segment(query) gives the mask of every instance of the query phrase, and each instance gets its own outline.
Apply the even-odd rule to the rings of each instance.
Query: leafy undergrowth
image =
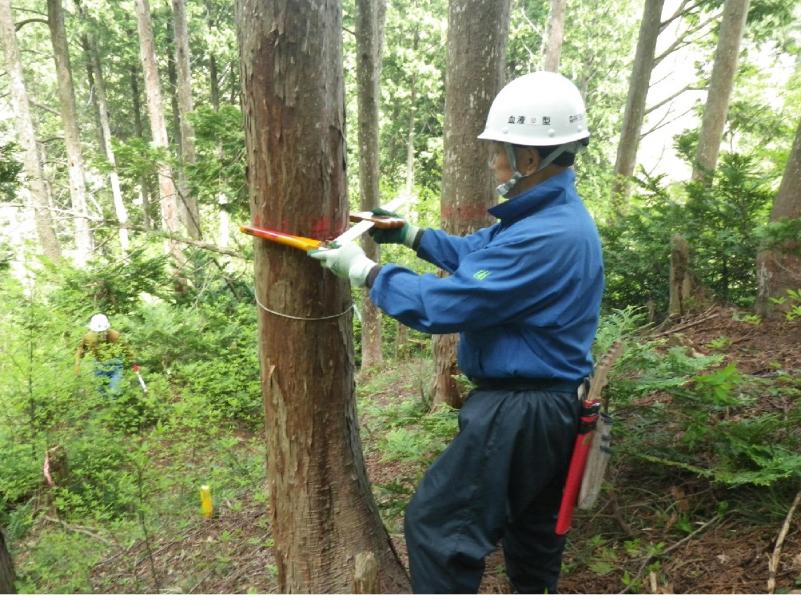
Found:
[[[800,329],[794,324],[764,324],[729,309],[717,308],[686,323],[674,323],[665,335],[636,336],[613,324],[598,335],[601,348],[623,333],[629,338],[628,349],[612,375],[608,390],[614,417],[615,452],[600,499],[590,512],[577,511],[565,556],[561,589],[562,593],[763,593],[777,536],[799,484],[799,447],[801,375]],[[53,495],[43,491],[19,505],[9,529],[23,592],[121,592],[266,593],[278,591],[264,481],[263,446],[259,435],[224,426],[210,434],[151,431],[133,451],[132,464],[147,464],[140,494],[133,486],[127,514],[113,519],[56,517]],[[457,412],[445,406],[430,407],[427,391],[432,375],[431,356],[390,357],[390,366],[359,374],[358,404],[364,453],[377,504],[400,557],[406,560],[402,528],[403,510],[424,470],[457,431]],[[776,582],[777,592],[801,588],[801,533],[797,518],[792,521],[783,546]],[[489,557],[481,592],[509,593],[500,552]],[[216,517],[206,522],[197,514],[197,487],[207,481],[214,487],[218,506]]]

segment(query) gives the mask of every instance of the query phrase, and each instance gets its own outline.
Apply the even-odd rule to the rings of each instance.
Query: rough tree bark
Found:
[[[545,56],[543,69],[547,71],[558,72],[559,68],[564,29],[564,17],[567,0],[550,0],[550,13],[547,38],[546,38],[544,55]]]
[[[200,223],[200,215],[196,198],[192,195],[186,172],[187,167],[194,164],[196,160],[195,137],[194,129],[188,117],[193,111],[192,88],[186,7],[184,0],[173,0],[174,37],[175,45],[175,60],[177,76],[177,86],[176,93],[179,112],[179,122],[181,142],[182,168],[179,179],[179,190],[182,201],[181,205],[184,224],[190,237],[194,239],[200,239],[202,234]]]
[[[698,181],[703,180],[713,173],[717,163],[731,95],[737,70],[739,50],[744,33],[749,4],[749,0],[725,0],[719,33],[719,38],[709,85],[691,180]]]
[[[382,592],[408,592],[408,580],[396,556],[372,498],[364,464],[355,411],[351,296],[348,284],[327,272],[300,251],[255,240],[256,294],[259,300],[259,339],[267,438],[268,475],[279,590],[288,593],[347,593],[352,590],[356,555],[372,551],[378,561]],[[348,217],[344,146],[344,99],[340,4],[330,0],[238,0],[237,17],[248,165],[249,196],[253,223],[309,237],[332,238],[346,229]]]
[[[26,183],[30,197],[30,204],[34,211],[37,234],[43,254],[54,261],[61,257],[61,248],[56,236],[49,207],[49,198],[45,183],[41,156],[38,148],[28,95],[24,80],[20,53],[17,43],[10,0],[0,0],[0,39],[5,52],[6,67],[10,81],[10,91],[16,118],[17,140],[23,152],[23,165],[26,176]]]
[[[383,28],[386,5],[385,0],[357,0],[357,21],[356,26],[357,60],[359,173],[361,197],[360,204],[363,211],[379,206],[379,81],[381,66]],[[382,315],[365,292],[362,313],[362,369],[382,363]],[[380,259],[379,246],[366,235],[362,240],[365,253],[377,263]]]
[[[496,201],[492,171],[487,167],[491,150],[490,145],[477,139],[483,128],[492,100],[502,86],[510,12],[510,0],[451,0],[449,4],[448,25],[446,95],[444,133],[444,155],[441,209],[442,228],[452,234],[463,235],[490,224],[493,220],[487,211]],[[458,334],[434,336],[434,349],[436,372],[432,393],[433,402],[445,402],[452,406],[461,406],[461,393],[453,377],[456,373],[456,350]]]
[[[780,310],[788,305],[775,305],[770,298],[785,296],[788,289],[796,290],[801,288],[801,241],[791,241],[776,249],[766,250],[759,253],[757,261],[757,269],[759,290],[756,307],[758,313],[765,317],[772,317],[781,314]],[[785,219],[801,219],[801,123],[799,123],[794,142],[783,176],[782,181],[771,211],[770,222],[776,222]]]
[[[115,214],[120,225],[119,232],[120,244],[123,254],[127,253],[129,242],[128,230],[124,227],[128,220],[128,214],[124,202],[118,173],[116,167],[116,160],[111,142],[112,138],[109,116],[109,111],[104,78],[95,40],[92,35],[84,33],[83,42],[88,62],[87,69],[94,83],[94,94],[97,104],[97,109],[100,131],[99,139],[102,151],[111,167],[109,177]],[[78,4],[81,18],[85,21],[89,18],[82,5]]]
[[[616,177],[612,194],[613,208],[617,214],[625,209],[629,191],[629,181],[634,173],[641,129],[645,112],[646,100],[650,84],[650,79],[654,66],[655,49],[661,25],[661,14],[665,0],[646,0],[642,17],[635,56],[629,83],[629,88],[618,147],[615,168]]]
[[[9,552],[6,546],[3,532],[0,528],[0,594],[11,594],[15,593],[15,574],[12,560]]]
[[[169,146],[163,106],[161,88],[157,67],[150,9],[148,0],[135,0],[135,5],[139,35],[140,57],[142,63],[153,146],[168,150]],[[172,171],[168,163],[162,162],[158,167],[158,175],[162,228],[171,233],[179,233],[181,229],[178,214],[176,192]],[[166,242],[166,249],[173,258],[178,269],[186,262],[178,244],[173,242]]]
[[[85,180],[85,170],[81,150],[73,81],[64,20],[64,11],[60,0],[47,0],[48,20],[55,61],[60,111],[62,119],[67,160],[72,210],[74,214],[74,231],[76,247],[76,263],[83,266],[90,259],[92,251],[92,243],[87,212],[87,194]]]

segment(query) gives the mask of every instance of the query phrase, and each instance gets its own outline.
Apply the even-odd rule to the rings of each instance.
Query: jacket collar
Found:
[[[513,222],[540,210],[562,197],[566,189],[572,189],[575,184],[575,171],[571,168],[567,168],[562,172],[549,178],[535,186],[489,209],[489,213],[503,222]]]

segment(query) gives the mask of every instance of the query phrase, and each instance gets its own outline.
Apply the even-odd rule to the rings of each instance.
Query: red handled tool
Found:
[[[608,371],[622,351],[623,345],[619,342],[615,342],[600,362],[590,383],[589,388],[583,400],[579,424],[579,431],[575,442],[564,488],[555,531],[559,535],[564,535],[571,529],[572,517],[581,486],[586,465],[601,408],[601,393],[607,382]]]

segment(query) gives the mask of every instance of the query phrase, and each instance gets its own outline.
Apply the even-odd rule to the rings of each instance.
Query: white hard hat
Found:
[[[540,71],[521,76],[508,83],[495,97],[489,111],[485,128],[478,138],[525,146],[555,146],[584,139],[589,136],[585,106],[579,90],[571,81],[559,74],[546,71]]]
[[[89,323],[89,329],[94,332],[102,332],[108,330],[110,327],[110,322],[105,314],[100,313],[92,316]]]

